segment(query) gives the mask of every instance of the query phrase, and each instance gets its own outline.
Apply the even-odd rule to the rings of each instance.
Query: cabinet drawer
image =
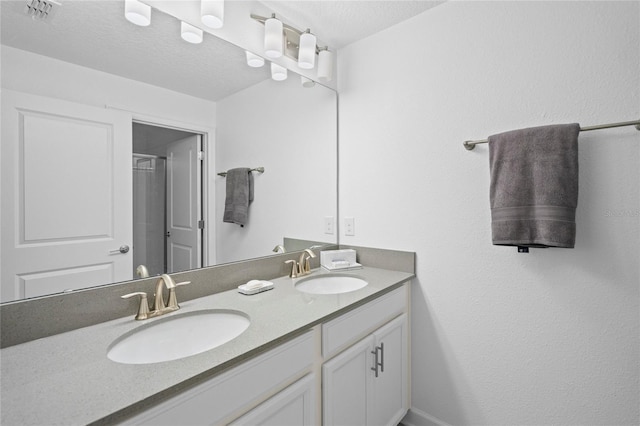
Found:
[[[311,331],[250,360],[197,386],[171,398],[165,402],[144,412],[129,420],[125,424],[182,425],[194,425],[217,424],[228,416],[257,401],[270,393],[277,391],[285,384],[303,372],[311,370],[314,354],[314,343],[313,332]]]
[[[408,290],[408,284],[405,285],[383,296],[322,325],[322,354],[325,360],[330,358],[339,352],[379,327],[407,310]]]
[[[315,418],[315,390],[316,380],[314,374],[310,374],[291,385],[244,415],[240,418],[229,424],[229,426],[241,426],[245,425],[262,426],[313,426]]]

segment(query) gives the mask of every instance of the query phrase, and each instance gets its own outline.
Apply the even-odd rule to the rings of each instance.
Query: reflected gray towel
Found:
[[[249,168],[236,168],[228,171],[226,177],[226,191],[225,206],[223,218],[223,222],[234,223],[244,226],[248,222],[249,205],[253,199],[253,176]]]
[[[554,247],[573,248],[575,243],[575,212],[578,194],[578,135],[580,128],[578,124],[565,124],[538,127],[511,131],[495,135],[489,137],[490,165],[491,180],[490,187],[490,201],[492,217],[492,239],[494,245],[504,245],[538,247]]]

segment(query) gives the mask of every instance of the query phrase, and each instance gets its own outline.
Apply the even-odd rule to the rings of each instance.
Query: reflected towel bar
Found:
[[[619,127],[630,126],[635,126],[640,132],[640,120],[634,120],[636,121],[631,121],[615,123],[606,124],[583,127],[580,128],[580,131],[587,131],[603,129]],[[481,140],[469,140],[464,142],[463,145],[467,150],[473,150],[477,144],[481,144],[488,143],[488,139]]]
[[[264,167],[258,167],[250,170],[250,172],[256,171],[260,173],[264,173],[265,170]],[[222,172],[218,173],[219,176],[226,177],[227,173],[228,172]]]

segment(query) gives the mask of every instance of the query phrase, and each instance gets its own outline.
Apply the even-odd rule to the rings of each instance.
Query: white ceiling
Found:
[[[267,67],[256,69],[245,66],[244,51],[236,46],[209,35],[202,44],[192,45],[184,42],[179,36],[179,21],[162,13],[154,13],[152,26],[137,27],[124,19],[124,0],[64,0],[49,23],[36,21],[24,14],[25,0],[0,0],[1,44],[64,60],[69,62],[209,100],[216,101],[269,77]],[[296,24],[311,28],[334,49],[338,49],[398,23],[437,5],[443,1],[407,0],[386,1],[378,0],[358,1],[318,0],[274,1],[264,0],[262,4]]]
[[[263,0],[261,3],[292,21],[292,26],[300,25],[299,29],[312,28],[314,33],[321,35],[323,41],[333,48],[338,49],[355,42],[421,13],[444,2],[444,0],[437,1],[415,0],[295,0],[276,1]]]

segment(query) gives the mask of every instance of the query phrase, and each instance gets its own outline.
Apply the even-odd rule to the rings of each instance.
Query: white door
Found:
[[[1,301],[37,296],[132,278],[132,252],[122,253],[132,240],[131,115],[123,112],[104,109],[2,89],[1,195]]]
[[[201,186],[201,163],[198,158],[198,153],[200,149],[200,135],[195,135],[169,144],[167,151],[167,268],[169,273],[201,267],[201,237],[202,233],[198,225],[201,208],[200,202]]]

